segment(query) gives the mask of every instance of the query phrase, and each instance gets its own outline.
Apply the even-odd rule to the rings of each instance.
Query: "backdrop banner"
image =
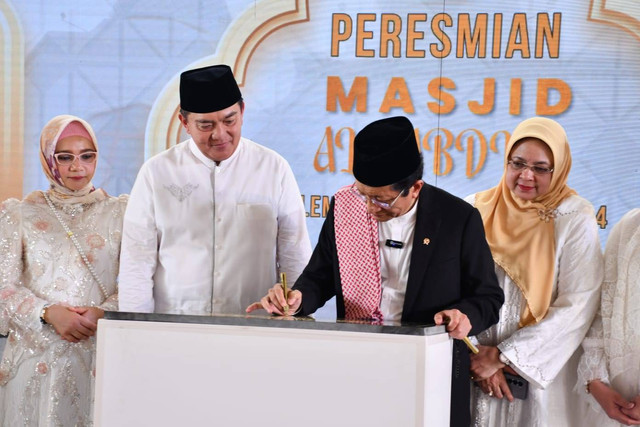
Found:
[[[608,232],[624,213],[640,204],[640,4],[634,0],[581,0],[521,2],[420,1],[220,0],[212,3],[195,0],[82,1],[0,0],[0,18],[3,64],[0,85],[2,131],[0,200],[47,187],[37,156],[39,132],[48,120],[58,114],[76,114],[92,124],[100,142],[100,164],[94,183],[112,194],[129,193],[143,160],[186,138],[177,121],[179,73],[185,69],[224,62],[233,68],[246,102],[243,135],[281,153],[291,164],[304,198],[311,240],[315,243],[332,194],[341,186],[352,183],[352,144],[355,133],[372,120],[401,114],[413,121],[425,162],[425,181],[461,197],[496,185],[502,173],[505,141],[519,121],[538,114],[557,120],[566,128],[574,160],[568,184],[594,205],[604,246]]]

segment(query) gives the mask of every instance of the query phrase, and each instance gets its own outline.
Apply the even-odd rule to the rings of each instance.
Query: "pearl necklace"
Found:
[[[108,296],[106,289],[101,280],[97,274],[93,266],[89,261],[84,251],[80,245],[74,233],[70,229],[67,225],[62,219],[59,213],[55,208],[51,200],[45,191],[43,195],[47,203],[54,215],[57,219],[65,232],[72,242],[78,251],[83,261],[87,267],[89,271],[99,286],[101,292],[106,300]]]

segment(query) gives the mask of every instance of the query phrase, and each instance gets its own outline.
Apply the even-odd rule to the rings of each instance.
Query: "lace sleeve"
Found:
[[[584,352],[580,360],[578,367],[578,376],[577,391],[586,391],[585,387],[588,382],[593,380],[598,379],[608,384],[609,382],[604,345],[604,339],[602,319],[602,312],[599,310],[593,323],[583,341],[582,345]]]
[[[8,334],[10,330],[20,330],[24,332],[40,330],[42,326],[39,320],[39,313],[46,301],[36,297],[28,288],[24,287],[21,281],[23,266],[22,225],[21,202],[15,199],[8,199],[0,205],[0,269],[1,273],[0,278],[0,334]]]
[[[614,314],[613,310],[617,289],[618,249],[620,241],[620,227],[611,231],[607,244],[605,260],[605,275],[602,287],[600,307],[592,325],[582,344],[584,352],[578,367],[578,386],[583,386],[588,382],[595,379],[599,379],[608,384],[610,383],[608,370],[607,355],[605,349],[605,338],[611,341],[612,337],[605,337],[605,324],[610,325]],[[620,341],[617,345],[624,345]]]
[[[610,249],[607,257],[605,261],[605,275],[601,293],[601,303],[593,322],[589,330],[582,343],[582,347],[584,351],[579,363],[578,370],[578,382],[576,386],[576,390],[581,393],[586,393],[585,385],[592,380],[599,379],[608,384],[609,384],[609,378],[607,366],[607,359],[604,347],[604,331],[603,322],[610,322],[611,318],[612,297],[612,293],[615,288],[615,267],[612,263],[616,258],[611,256],[611,248],[617,245],[613,242],[619,238],[614,230],[610,235],[607,243]],[[613,277],[614,282],[610,281]]]
[[[108,297],[99,307],[100,308],[105,311],[118,311],[118,298],[117,289],[116,292]]]

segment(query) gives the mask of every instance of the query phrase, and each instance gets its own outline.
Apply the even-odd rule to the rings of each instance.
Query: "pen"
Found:
[[[282,286],[285,299],[286,301],[288,293],[286,278],[286,273],[282,272],[280,274],[280,279]],[[284,308],[283,306],[285,313],[289,310],[289,306],[285,303]]]
[[[472,353],[477,354],[479,353],[479,349],[470,341],[468,337],[463,337],[463,340],[464,342]]]
[[[470,341],[468,337],[467,338],[466,336],[462,338],[463,342],[467,345],[468,348],[472,353],[477,354],[479,353],[479,349]],[[449,319],[445,319],[444,322],[447,326],[449,322]]]

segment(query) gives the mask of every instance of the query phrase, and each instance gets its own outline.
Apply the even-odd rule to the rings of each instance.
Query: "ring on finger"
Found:
[[[489,396],[492,397],[493,395],[493,390],[490,390],[489,392]]]

